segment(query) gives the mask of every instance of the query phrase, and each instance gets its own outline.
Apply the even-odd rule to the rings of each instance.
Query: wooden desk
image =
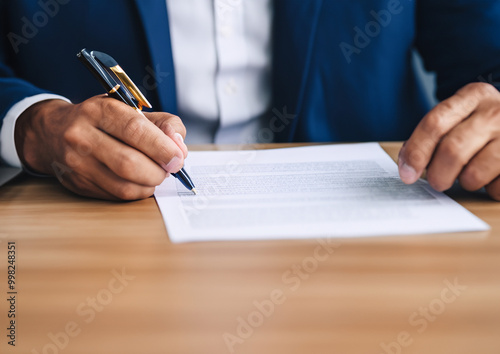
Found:
[[[171,244],[158,209],[153,198],[132,203],[115,203],[84,199],[68,193],[53,180],[24,177],[0,189],[0,299],[0,353],[118,353],[230,353],[224,338],[235,343],[233,347],[236,353],[455,353],[500,353],[500,204],[489,200],[486,196],[455,191],[450,195],[492,226],[491,232],[340,240],[330,246],[331,254],[315,240],[289,241]],[[7,345],[8,310],[6,269],[8,241],[15,241],[17,248],[17,340],[15,349]],[[399,144],[382,144],[392,156],[396,155]],[[252,327],[236,329],[243,318]],[[63,349],[59,349],[50,338],[52,332]],[[291,273],[301,265],[301,279]],[[128,278],[116,280],[123,270]],[[270,306],[271,296],[277,304]],[[59,334],[65,330],[73,336]]]

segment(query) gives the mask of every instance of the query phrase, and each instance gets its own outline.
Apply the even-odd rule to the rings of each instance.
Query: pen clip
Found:
[[[118,78],[112,74],[90,54],[83,48],[77,55],[79,59],[102,85],[108,94],[132,107],[137,109],[137,105],[135,100],[131,94],[123,86]]]
[[[113,77],[103,68],[101,64],[97,62],[93,56],[86,51],[86,49],[82,49],[77,55],[79,59],[85,66],[102,85],[107,91],[119,85]]]
[[[126,89],[129,94],[134,98],[137,103],[138,110],[142,110],[143,107],[152,108],[151,104],[149,102],[139,89],[125,72],[116,61],[109,55],[105,53],[97,51],[92,51],[90,54],[104,69],[115,76]]]

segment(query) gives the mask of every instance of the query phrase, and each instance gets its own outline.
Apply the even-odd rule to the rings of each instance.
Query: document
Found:
[[[328,145],[267,150],[190,152],[185,168],[196,186],[198,196],[189,191],[175,178],[169,177],[156,189],[155,196],[172,242],[283,239],[330,237],[350,237],[472,231],[487,230],[489,226],[443,193],[436,192],[423,179],[412,185],[406,185],[400,181],[396,164],[377,143]]]

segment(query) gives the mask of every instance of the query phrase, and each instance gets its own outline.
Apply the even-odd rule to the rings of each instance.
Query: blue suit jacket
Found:
[[[483,78],[495,81],[500,75],[500,1],[492,0],[274,0],[273,111],[269,113],[269,127],[277,141],[336,141],[399,140],[406,139],[428,108],[421,89],[416,80],[411,62],[411,51],[415,48],[422,54],[426,67],[438,73],[438,98],[445,98],[465,84]],[[102,89],[75,57],[76,53],[83,48],[103,51],[111,54],[141,87],[156,109],[176,113],[175,77],[170,43],[168,18],[165,0],[96,0],[80,1],[58,0],[0,0],[0,118],[14,104],[25,97],[46,92],[61,94],[76,102],[101,93]],[[284,110],[297,116],[293,119],[283,114]]]

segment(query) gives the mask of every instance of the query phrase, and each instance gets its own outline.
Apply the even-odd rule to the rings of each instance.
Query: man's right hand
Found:
[[[179,117],[166,113],[145,113],[145,116],[121,102],[104,95],[91,98],[80,104],[71,104],[61,100],[50,100],[37,103],[25,111],[17,120],[15,131],[16,148],[23,164],[32,171],[56,176],[64,186],[78,194],[91,197],[114,200],[133,200],[145,198],[152,195],[156,186],[162,183],[168,173],[177,172],[182,168],[187,152],[187,148],[183,141],[186,131]]]

